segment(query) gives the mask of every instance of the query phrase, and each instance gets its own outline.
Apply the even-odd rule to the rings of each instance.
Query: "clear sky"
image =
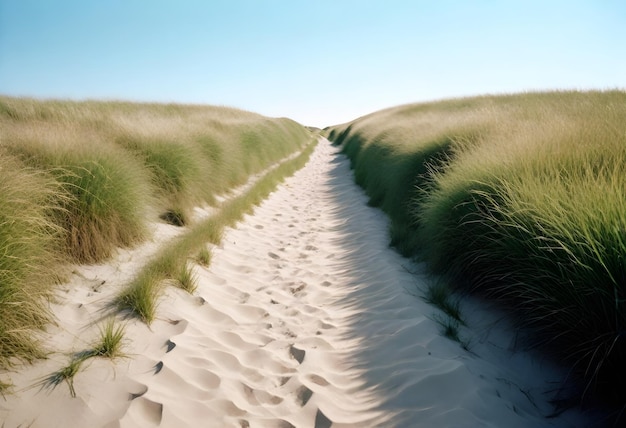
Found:
[[[192,103],[233,106],[271,116],[287,116],[307,125],[324,126],[342,123],[383,108],[406,103],[472,95],[553,89],[626,89],[626,0],[204,0],[0,0],[0,94],[46,98],[99,99]]]

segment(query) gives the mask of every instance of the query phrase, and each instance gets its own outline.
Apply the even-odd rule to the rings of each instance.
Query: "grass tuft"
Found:
[[[117,155],[106,153],[94,158],[90,152],[89,159],[79,159],[75,153],[58,161],[56,173],[58,179],[73,197],[62,204],[62,215],[59,221],[67,231],[66,251],[80,263],[93,263],[109,257],[115,247],[127,247],[142,240],[145,236],[146,199],[147,185],[134,170],[136,166],[127,164]]]
[[[182,289],[186,291],[190,294],[192,294],[196,291],[197,287],[197,277],[193,270],[193,268],[189,263],[184,263],[181,268],[178,274],[177,281],[177,286]]]
[[[465,325],[465,323],[462,319],[459,306],[460,304],[459,300],[454,298],[450,287],[445,283],[441,281],[434,281],[429,284],[426,294],[423,298],[426,302],[434,305],[444,312],[449,317],[457,322],[458,324]]]
[[[21,162],[7,154],[0,151],[0,368],[6,368],[12,365],[14,359],[28,361],[45,356],[38,341],[38,331],[52,318],[45,301],[50,297],[52,287],[61,274],[58,241],[63,238],[63,231],[53,223],[55,209],[53,202],[59,189],[49,175],[24,166]]]
[[[7,394],[10,394],[12,390],[13,386],[10,382],[8,382],[0,381],[0,396],[1,394],[4,398]]]
[[[449,339],[462,344],[459,334],[459,330],[460,324],[455,318],[449,317],[434,316],[433,318],[442,328],[441,334]]]
[[[80,369],[85,359],[72,359],[68,365],[53,373],[38,383],[43,387],[47,389],[53,389],[64,382],[68,385],[71,397],[75,398],[77,395],[74,386],[74,378]]]
[[[125,332],[125,327],[122,325],[116,325],[115,319],[111,318],[106,322],[104,326],[100,328],[100,337],[98,342],[94,346],[91,352],[93,356],[109,358],[112,359],[123,356],[122,349]]]
[[[196,257],[196,261],[201,265],[207,267],[210,265],[211,261],[211,256],[212,258],[211,251],[206,247],[208,246],[203,246],[199,251]]]
[[[162,275],[157,271],[153,269],[146,269],[139,274],[137,278],[116,297],[114,303],[117,308],[139,318],[148,325],[155,319],[158,298],[160,294],[160,283],[163,279]]]
[[[124,355],[121,350],[125,331],[123,326],[115,324],[115,320],[111,318],[100,329],[100,337],[98,342],[90,349],[74,354],[71,359],[68,365],[54,372],[37,383],[44,388],[53,389],[63,382],[67,383],[71,396],[75,398],[77,396],[74,386],[74,378],[81,368],[84,363],[91,358],[100,357],[114,359]]]

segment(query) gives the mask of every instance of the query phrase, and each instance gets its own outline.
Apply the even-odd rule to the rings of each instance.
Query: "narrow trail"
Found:
[[[122,418],[112,426],[303,427],[376,427],[380,426],[457,427],[499,426],[516,427],[575,426],[580,417],[545,419],[551,410],[545,403],[546,382],[554,381],[555,372],[525,357],[515,357],[510,351],[512,340],[494,331],[498,317],[474,317],[490,330],[473,344],[473,354],[463,350],[459,344],[443,337],[433,315],[438,311],[418,298],[427,278],[418,272],[420,268],[388,248],[387,221],[381,211],[367,207],[365,194],[354,184],[347,160],[325,141],[320,144],[307,165],[290,178],[235,229],[228,229],[221,246],[214,249],[210,269],[196,268],[199,286],[195,298],[171,288],[160,309],[161,317],[153,328],[165,337],[159,347],[145,346],[141,358],[132,363],[128,374],[140,387]]]

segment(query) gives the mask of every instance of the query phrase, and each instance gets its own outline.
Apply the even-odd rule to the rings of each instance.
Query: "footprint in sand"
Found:
[[[133,401],[127,413],[130,419],[131,420],[148,422],[149,424],[157,426],[161,423],[163,412],[163,404],[155,402],[144,397],[140,397]]]
[[[333,422],[327,417],[318,409],[316,415],[315,422],[314,426],[316,427],[314,428],[329,428],[331,427]]]
[[[165,344],[166,348],[166,353],[168,353],[173,350],[176,346],[176,343],[168,339]]]
[[[295,346],[291,345],[289,351],[290,355],[301,364],[304,360],[306,353],[306,351],[295,347]]]
[[[311,390],[307,387],[303,385],[296,390],[296,401],[299,405],[303,407],[306,405],[313,395],[313,391]]]
[[[318,375],[313,374],[308,376],[308,379],[313,383],[320,386],[327,386],[330,384],[327,380],[322,377]]]
[[[129,401],[131,401],[144,395],[148,391],[148,387],[143,384],[139,384],[141,385],[137,385],[136,392],[130,392],[129,395]]]
[[[305,289],[307,285],[305,282],[301,281],[298,283],[290,283],[289,285],[289,289],[291,293],[295,295]]]
[[[251,294],[243,292],[239,298],[239,303],[241,304],[245,304],[249,301],[250,297],[250,295]]]

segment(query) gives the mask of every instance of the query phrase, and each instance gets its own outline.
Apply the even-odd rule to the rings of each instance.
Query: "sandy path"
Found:
[[[513,357],[508,332],[496,329],[497,315],[464,308],[480,335],[472,338],[474,355],[462,350],[459,344],[441,336],[439,325],[431,318],[438,311],[414,295],[427,279],[410,271],[420,270],[387,247],[387,220],[379,211],[365,206],[366,198],[353,182],[347,161],[325,142],[317,148],[309,164],[276,191],[234,230],[228,230],[221,248],[216,248],[210,270],[199,269],[199,298],[193,299],[171,289],[171,300],[185,304],[165,304],[164,318],[180,321],[177,333],[169,338],[173,350],[154,363],[159,373],[133,377],[148,388],[143,396],[134,400],[120,426],[145,425],[149,419],[162,426],[284,426],[307,427],[419,426],[514,427],[575,426],[580,414],[567,419],[544,419],[550,411],[544,391],[559,375],[522,352]]]
[[[74,381],[79,398],[71,399],[65,387],[30,396],[36,403],[16,405],[12,419],[9,405],[6,427],[18,426],[26,414],[33,428],[54,426],[159,427],[504,427],[590,426],[590,420],[575,412],[567,412],[556,418],[545,418],[551,411],[545,391],[554,388],[562,373],[526,352],[512,353],[513,335],[500,315],[468,300],[462,308],[470,327],[460,330],[472,353],[441,335],[441,327],[432,319],[439,311],[419,298],[428,278],[414,265],[388,248],[387,221],[381,212],[366,206],[366,196],[353,182],[347,160],[325,141],[316,148],[309,163],[281,186],[235,229],[228,229],[221,246],[213,249],[212,265],[207,269],[197,266],[198,289],[194,297],[170,287],[160,303],[157,320],[149,328],[138,322],[129,322],[127,350],[132,357],[114,364],[97,360]]]

